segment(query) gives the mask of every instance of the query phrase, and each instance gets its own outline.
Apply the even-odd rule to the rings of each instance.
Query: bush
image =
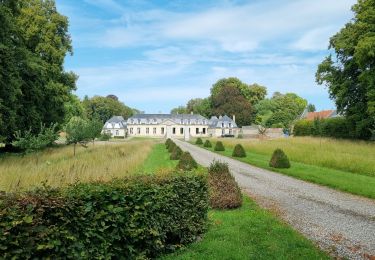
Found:
[[[280,149],[276,149],[273,154],[269,163],[269,167],[270,166],[274,168],[290,168],[290,163],[288,158],[286,154]]]
[[[172,140],[169,144],[168,148],[168,152],[171,153],[172,153],[174,149],[176,146],[176,145]]]
[[[215,161],[210,166],[208,169],[208,179],[209,185],[210,203],[211,207],[217,209],[228,209],[240,207],[242,204],[242,196],[241,191],[235,179],[230,172],[227,164]]]
[[[225,151],[225,149],[223,143],[221,141],[217,141],[214,148],[215,151]]]
[[[352,138],[356,137],[351,133],[353,132],[350,125],[346,119],[341,117],[336,118],[316,119],[312,121],[304,120],[300,120],[295,123],[293,134],[296,136],[317,136],[339,138]]]
[[[178,160],[180,159],[183,152],[179,146],[175,145],[175,146],[171,154],[170,159],[173,160]]]
[[[110,140],[111,136],[112,135],[108,133],[104,133],[100,135],[99,140],[102,141],[106,141]]]
[[[242,145],[241,144],[237,144],[234,149],[232,155],[234,157],[246,157],[246,153]]]
[[[202,145],[203,143],[202,139],[198,137],[196,141],[197,146],[198,145]]]
[[[188,171],[198,168],[198,164],[197,163],[193,158],[189,152],[184,152],[181,156],[179,161],[177,165],[177,169]]]
[[[170,138],[168,138],[165,143],[166,149],[169,149],[169,146],[172,141]]]
[[[171,174],[167,176],[147,176],[131,177],[107,183],[100,182],[94,183],[73,185],[63,189],[44,189],[22,194],[12,194],[0,195],[0,254],[2,258],[37,259],[49,258],[56,259],[74,258],[79,259],[104,259],[120,257],[126,259],[138,259],[153,258],[162,253],[171,251],[196,240],[207,228],[208,190],[206,176],[195,174]]]
[[[208,140],[206,140],[204,144],[204,147],[211,148],[212,146],[211,142]]]

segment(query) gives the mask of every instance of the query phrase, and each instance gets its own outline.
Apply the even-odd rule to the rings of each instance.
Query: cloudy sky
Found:
[[[305,98],[319,109],[334,108],[333,102],[329,100],[326,87],[316,85],[314,76],[317,66],[328,53],[327,49],[329,38],[349,21],[353,15],[350,9],[356,0],[251,0],[247,1],[235,0],[207,0],[203,1],[183,0],[166,1],[154,0],[57,0],[58,10],[69,18],[74,50],[74,55],[66,59],[66,69],[71,70],[79,75],[77,96],[85,96],[115,94],[128,105],[150,113],[169,112],[171,108],[184,104],[191,98],[208,96],[211,86],[220,78],[234,76],[249,84],[254,82],[266,86],[270,95],[274,92],[294,92]]]

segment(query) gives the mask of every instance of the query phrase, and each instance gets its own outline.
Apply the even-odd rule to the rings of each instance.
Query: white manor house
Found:
[[[235,122],[235,115],[233,119],[225,115],[218,117],[214,116],[209,119],[197,114],[137,114],[125,120],[122,116],[114,116],[106,122],[103,128],[103,132],[110,134],[114,137],[132,137],[136,136],[141,137],[172,138],[183,138],[187,140],[191,137],[208,137],[237,136],[239,130]]]

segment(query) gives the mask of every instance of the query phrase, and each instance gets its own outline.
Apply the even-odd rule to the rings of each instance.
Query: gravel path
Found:
[[[258,202],[262,206],[275,212],[288,223],[307,237],[314,241],[324,250],[329,252],[333,256],[343,257],[351,259],[375,259],[375,200],[368,199],[341,192],[325,187],[313,184],[249,165],[227,157],[219,155],[183,141],[174,140],[182,149],[190,152],[197,162],[204,166],[208,166],[213,160],[217,160],[228,163],[231,171],[242,189]]]

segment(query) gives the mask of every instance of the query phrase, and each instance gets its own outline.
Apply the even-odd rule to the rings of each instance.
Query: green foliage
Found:
[[[284,152],[280,149],[276,149],[273,154],[269,163],[269,166],[275,168],[290,168],[290,163],[288,158]]]
[[[267,94],[267,88],[256,83],[249,85],[249,94],[248,98],[250,102],[252,105],[256,105],[258,103],[262,100],[264,100]]]
[[[41,130],[41,125],[50,125],[56,123],[60,124],[64,122],[65,112],[64,103],[68,100],[71,93],[75,88],[76,75],[64,71],[64,59],[66,54],[72,52],[71,41],[68,31],[68,21],[66,17],[58,13],[54,1],[22,0],[20,1],[2,1],[0,7],[0,43],[0,139],[5,138],[6,143],[10,144],[14,139],[14,132],[19,131],[24,132],[30,130],[30,134],[37,135]]]
[[[183,153],[183,152],[180,147],[176,145],[173,150],[170,156],[170,159],[173,160],[179,160],[181,157]]]
[[[189,152],[184,152],[181,156],[176,168],[180,170],[189,171],[193,170],[198,168],[198,164],[197,163],[193,158]]]
[[[153,258],[163,253],[173,250],[196,240],[207,228],[208,190],[206,176],[191,174],[171,174],[163,176],[154,175],[131,177],[106,183],[102,182],[73,185],[63,189],[44,189],[22,194],[12,194],[0,195],[0,210],[1,214],[0,223],[0,254],[4,258],[38,259],[49,258],[60,259],[67,258],[88,259],[86,258],[100,259],[115,258],[120,256],[126,259],[138,259]]]
[[[21,131],[16,131],[15,135],[15,139],[12,143],[14,146],[26,152],[30,152],[40,150],[44,148],[52,145],[58,138],[58,134],[56,130],[58,124],[54,124],[49,127],[41,126],[40,131],[36,136],[29,130],[22,133]]]
[[[197,98],[189,100],[186,106],[187,113],[189,113],[193,112],[195,114],[199,114],[205,117],[210,117],[210,116],[212,113],[211,98]]]
[[[173,108],[170,113],[173,114],[186,114],[187,112],[186,107],[182,106],[178,106],[180,107]]]
[[[169,145],[171,144],[172,140],[169,138],[168,137],[165,143],[166,149],[169,149]]]
[[[315,112],[316,110],[316,109],[314,104],[308,104],[307,109],[308,112]]]
[[[214,148],[215,151],[225,151],[225,148],[222,142],[221,141],[217,141]]]
[[[171,141],[168,146],[168,152],[171,153],[172,153],[174,149],[177,145],[172,141]]]
[[[115,115],[122,116],[126,119],[133,115],[134,112],[133,109],[127,106],[123,103],[114,98],[108,97],[96,96],[89,98],[86,96],[82,102],[87,118],[91,120],[98,119],[102,121],[102,123],[106,122],[110,118]]]
[[[111,134],[107,133],[104,133],[100,135],[98,139],[101,141],[107,141],[111,139]]]
[[[64,124],[65,124],[73,117],[85,117],[84,108],[82,103],[78,97],[76,95],[72,94],[71,94],[68,101],[64,103],[65,116],[64,120]]]
[[[90,121],[88,121],[87,130],[88,138],[94,141],[96,137],[97,138],[101,136],[101,132],[103,128],[103,125],[101,121],[97,119],[93,119]]]
[[[242,196],[241,191],[238,185],[233,176],[230,172],[227,164],[216,161],[214,161],[208,169],[208,178],[210,198],[210,204],[212,208],[217,209],[228,209],[240,207],[242,204]]]
[[[195,144],[200,145],[204,144],[203,143],[202,139],[199,137],[198,137],[195,143]]]
[[[374,52],[375,44],[375,38],[374,34],[375,28],[375,0],[361,0],[351,8],[356,16],[348,22],[340,31],[331,38],[329,48],[335,51],[337,57],[333,58],[331,54],[319,65],[316,75],[316,81],[320,84],[325,84],[328,88],[330,97],[335,101],[338,111],[346,116],[351,131],[356,138],[365,139],[370,139],[375,128],[375,56]]]
[[[207,148],[211,148],[212,146],[211,142],[207,139],[204,144],[203,146]]]
[[[294,130],[293,134],[296,136],[319,136],[323,137],[344,138],[355,138],[355,134],[351,135],[351,128],[349,122],[345,118],[337,117],[338,118],[317,119],[313,121],[304,120],[300,120],[296,122],[294,126]]]
[[[241,144],[238,144],[234,147],[232,155],[234,157],[246,157],[246,152],[242,145]]]

